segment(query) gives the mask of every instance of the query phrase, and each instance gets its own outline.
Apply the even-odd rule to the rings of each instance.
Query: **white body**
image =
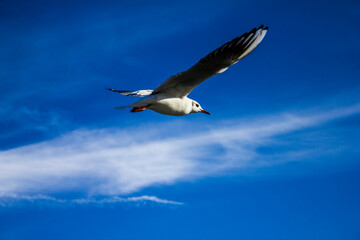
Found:
[[[150,109],[156,112],[167,115],[178,116],[182,116],[187,115],[193,112],[193,103],[192,105],[193,100],[192,100],[187,97],[180,98],[170,97],[165,95],[159,94],[155,95],[151,95],[148,97],[129,106],[132,107],[138,107],[145,106],[149,105],[148,109]]]

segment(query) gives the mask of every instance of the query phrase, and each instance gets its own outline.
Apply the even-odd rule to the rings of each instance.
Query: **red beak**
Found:
[[[209,115],[211,114],[207,111],[202,109],[201,112]]]

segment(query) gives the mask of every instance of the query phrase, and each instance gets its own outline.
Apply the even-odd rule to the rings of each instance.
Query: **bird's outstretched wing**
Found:
[[[251,31],[244,34],[223,45],[209,54],[185,72],[181,72],[169,78],[154,90],[152,94],[163,93],[176,97],[182,97],[186,96],[198,85],[208,78],[218,73],[224,72],[228,67],[236,63],[241,59],[248,55],[261,42],[269,28],[262,25],[258,28],[255,28]]]

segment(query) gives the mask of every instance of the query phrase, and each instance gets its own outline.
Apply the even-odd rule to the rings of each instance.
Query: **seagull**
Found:
[[[243,34],[213,51],[203,58],[197,63],[186,71],[175,74],[166,80],[154,90],[145,90],[131,91],[117,90],[110,88],[108,90],[127,96],[140,97],[144,98],[128,106],[115,107],[119,110],[131,108],[131,112],[140,112],[149,109],[162,114],[176,116],[183,116],[188,114],[202,112],[200,113],[211,114],[202,108],[198,102],[187,97],[194,88],[205,80],[216,74],[222,73],[227,70],[230,66],[236,63],[253,51],[262,40],[267,32],[268,27],[261,26]]]

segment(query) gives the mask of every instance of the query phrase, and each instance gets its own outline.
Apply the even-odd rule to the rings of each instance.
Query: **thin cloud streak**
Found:
[[[173,127],[169,124],[165,126],[152,126],[141,129],[119,130],[115,129],[77,130],[53,140],[0,152],[0,195],[19,194],[47,194],[70,191],[79,191],[91,196],[102,195],[110,196],[130,194],[150,186],[169,185],[182,181],[186,181],[208,176],[220,175],[235,170],[273,165],[292,160],[292,158],[280,159],[270,159],[264,164],[264,157],[257,151],[258,147],[271,145],[278,136],[311,127],[317,126],[341,118],[360,113],[360,104],[349,107],[311,114],[291,114],[287,113],[255,119],[244,119],[221,124],[216,123],[208,130],[188,129],[186,133],[176,136],[155,136],[155,132],[172,132]],[[301,156],[301,154],[286,154],[290,156]]]
[[[67,199],[61,199],[42,194],[36,195],[24,195],[13,194],[1,196],[0,201],[0,206],[4,207],[9,206],[15,203],[21,202],[30,203],[28,202],[35,203],[41,203],[45,202],[49,204],[74,205],[86,205],[101,206],[110,204],[123,203],[150,203],[150,202],[159,204],[178,205],[183,205],[183,203],[159,198],[155,196],[150,196],[146,195],[135,197],[123,197],[115,196],[107,198],[89,198]]]

